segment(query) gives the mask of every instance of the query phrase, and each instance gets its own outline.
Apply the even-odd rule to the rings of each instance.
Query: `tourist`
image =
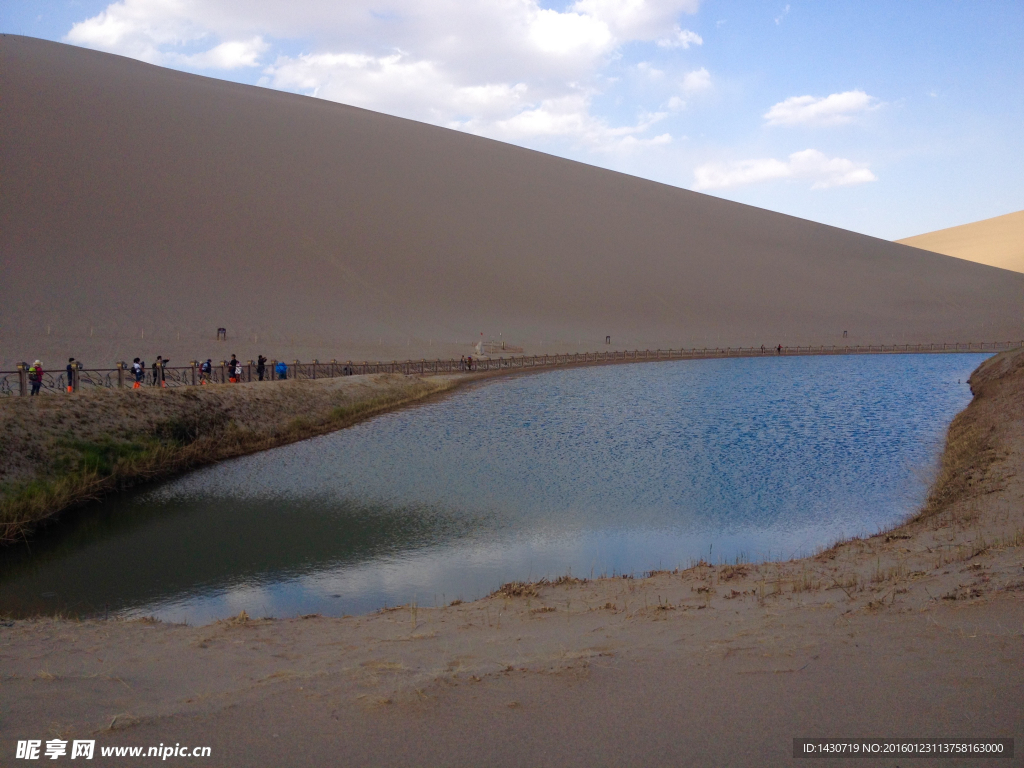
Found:
[[[236,383],[242,381],[242,365],[239,360],[235,360],[234,371],[235,379]]]
[[[151,386],[158,387],[160,386],[162,375],[162,356],[158,356],[151,368],[152,372],[152,377]]]
[[[466,357],[466,360],[467,370],[471,372],[473,369],[473,359],[471,355]]]
[[[781,356],[782,348],[781,342],[777,347],[777,354]]]
[[[237,383],[236,367],[239,365],[235,355],[232,353],[231,359],[228,364],[228,374],[230,383]]]
[[[264,379],[265,368],[267,360],[265,356],[259,354],[257,361],[257,372],[259,381],[263,381]]]
[[[140,358],[136,357],[133,361],[132,367],[132,371],[135,381],[133,385],[133,389],[138,389],[141,387],[145,377],[145,371],[144,364],[140,362]]]
[[[41,361],[37,359],[29,369],[29,380],[31,384],[31,396],[38,395],[43,381],[43,370]]]
[[[74,390],[74,379],[76,368],[75,359],[71,356],[66,367],[67,376],[66,383],[66,391],[71,394]]]
[[[205,385],[209,383],[212,372],[212,359],[208,359],[200,365],[200,384]]]
[[[462,357],[461,355],[459,367],[460,371],[465,371],[466,369],[466,358],[464,354]]]
[[[169,363],[169,359],[162,358],[162,356],[158,356],[158,357],[152,368],[153,372],[153,386],[162,387],[166,387],[165,374],[165,366]]]
[[[278,362],[276,366],[276,370],[277,376],[279,380],[286,380],[288,371],[287,370],[287,364],[283,360]]]

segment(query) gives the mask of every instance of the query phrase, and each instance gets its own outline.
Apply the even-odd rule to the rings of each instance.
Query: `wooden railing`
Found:
[[[416,375],[522,370],[571,366],[674,360],[782,356],[997,352],[1024,346],[1024,341],[1014,342],[984,342],[851,346],[823,346],[667,349],[526,355],[472,358],[470,362],[452,359],[359,362],[334,360],[324,363],[319,361],[286,363],[283,377],[278,372],[279,361],[268,360],[261,377],[257,364],[251,360],[243,363],[238,381],[245,382],[277,380],[281,378],[307,380],[354,375],[389,373]],[[208,375],[204,376],[199,361],[188,366],[159,368],[149,367],[139,385],[177,387],[225,383],[231,380],[228,362],[223,361],[214,365]],[[135,386],[135,378],[128,363],[119,363],[110,369],[74,368],[70,379],[71,391],[90,387],[127,388]],[[0,396],[29,395],[33,388],[29,365],[22,363],[13,371],[0,371]],[[45,373],[38,389],[40,393],[68,392],[69,374],[65,371]]]

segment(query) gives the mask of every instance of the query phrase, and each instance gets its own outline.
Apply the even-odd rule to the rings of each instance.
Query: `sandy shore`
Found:
[[[708,565],[643,578],[512,586],[481,601],[432,609],[406,606],[362,617],[226,621],[199,627],[145,622],[37,620],[6,622],[0,631],[0,756],[11,762],[16,738],[96,738],[98,746],[182,744],[211,746],[213,755],[203,765],[737,765],[826,764],[791,758],[793,737],[1013,737],[1024,738],[1024,372],[1024,354],[1015,351],[989,360],[970,379],[976,399],[952,424],[941,475],[923,512],[905,525],[871,538],[849,541],[805,560],[742,566]],[[863,760],[858,765],[896,765],[895,760]],[[941,766],[974,765],[973,761],[943,760]]]

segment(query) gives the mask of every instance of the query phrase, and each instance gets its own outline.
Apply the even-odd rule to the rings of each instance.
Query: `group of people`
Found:
[[[158,356],[156,360],[152,365],[152,375],[151,386],[166,387],[165,368],[170,361],[169,358],[165,358]],[[146,363],[136,356],[133,361],[131,368],[134,379],[133,389],[139,389],[145,383],[146,377]]]
[[[36,359],[28,369],[28,379],[31,386],[30,395],[34,396],[39,394],[44,382],[44,371],[41,360]],[[66,390],[69,394],[74,391],[76,387],[76,377],[80,364],[76,362],[75,357],[70,357],[66,369]]]
[[[167,387],[166,372],[171,359],[161,356],[157,356],[156,361],[147,367],[147,363],[138,357],[134,358],[130,368],[133,380],[132,389],[139,389],[147,385],[157,387]],[[258,381],[285,380],[289,378],[289,365],[284,361],[279,361],[268,367],[268,357],[259,354],[256,362],[255,371]],[[27,368],[28,380],[31,386],[30,395],[38,395],[43,386],[45,372],[41,361],[37,359]],[[230,383],[237,383],[245,380],[245,368],[236,355],[232,354],[230,360],[224,364],[226,381]],[[70,393],[77,389],[78,377],[81,366],[73,357],[68,360],[67,371],[66,390]],[[199,364],[198,384],[207,385],[214,381],[214,365],[211,357]],[[463,359],[462,366],[463,370],[474,370],[472,357]],[[353,366],[345,365],[342,369],[342,375],[353,375],[355,372]]]

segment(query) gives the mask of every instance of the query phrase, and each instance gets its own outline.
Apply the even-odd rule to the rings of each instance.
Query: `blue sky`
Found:
[[[7,0],[0,9],[0,31],[68,42],[201,74],[311,95],[463,130],[658,181],[890,239],[1024,210],[1024,2],[951,2],[741,2],[729,0],[576,0],[565,4],[533,0],[344,0],[123,0],[119,2]]]

